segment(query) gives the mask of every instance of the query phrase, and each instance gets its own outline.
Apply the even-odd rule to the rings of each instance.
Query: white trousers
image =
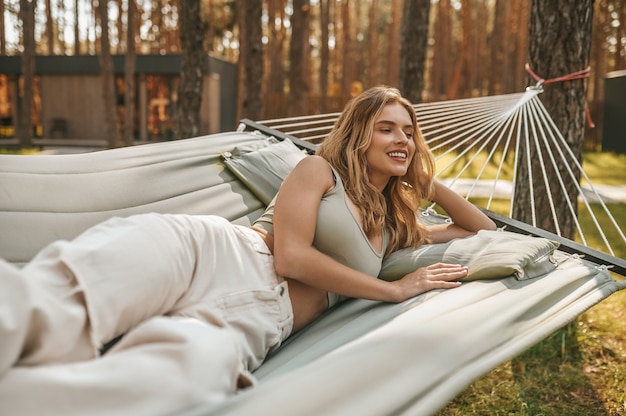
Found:
[[[258,234],[249,228],[233,225],[221,217],[147,214],[124,218],[114,218],[92,228],[70,242],[60,241],[45,248],[22,270],[0,260],[0,414],[124,414],[143,415],[171,414],[199,405],[220,401],[236,392],[239,382],[253,380],[249,373],[259,366],[270,350],[278,346],[290,333],[294,318],[285,281],[275,273],[272,255]],[[103,356],[98,355],[102,345],[122,334],[120,341]]]

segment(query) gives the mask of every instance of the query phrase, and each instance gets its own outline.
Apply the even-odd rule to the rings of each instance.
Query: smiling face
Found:
[[[399,103],[393,103],[385,106],[374,124],[371,142],[365,153],[367,164],[367,170],[370,182],[377,188],[382,191],[392,176],[404,176],[407,172],[408,168],[415,153],[415,143],[413,139],[414,130],[412,120],[407,110]]]

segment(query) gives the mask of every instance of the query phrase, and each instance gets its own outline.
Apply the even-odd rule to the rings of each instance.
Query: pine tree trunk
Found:
[[[288,111],[288,116],[303,115],[308,114],[308,108],[307,104],[309,88],[308,89],[306,73],[308,68],[308,43],[310,6],[309,5],[309,0],[294,0],[293,5],[294,9],[291,21],[292,31],[289,53],[289,88]]]
[[[6,54],[6,40],[5,17],[5,5],[4,1],[0,3],[0,56],[5,56]]]
[[[354,70],[354,59],[353,46],[354,42],[353,29],[353,23],[352,12],[353,8],[350,0],[343,0],[339,6],[341,10],[342,28],[342,36],[341,38],[343,43],[341,61],[341,75],[342,97],[350,97],[350,84],[356,80],[353,78]]]
[[[285,7],[284,0],[269,0],[268,5],[268,14],[272,23],[269,25],[270,37],[268,45],[269,70],[268,79],[268,91],[272,97],[275,94],[283,94],[284,90],[284,79],[285,73],[283,64],[284,60],[284,49],[286,34],[286,28],[284,24],[285,20]],[[277,19],[281,24],[277,27],[275,23]]]
[[[245,86],[242,110],[243,116],[255,120],[261,120],[263,113],[263,93],[264,59],[262,39],[262,28],[261,24],[262,14],[262,2],[246,0],[244,4],[245,33],[243,46],[245,51]]]
[[[510,33],[513,34],[512,39],[510,53],[515,59],[511,60],[512,66],[510,70],[514,76],[513,83],[506,92],[518,92],[526,88],[524,66],[528,60],[528,51],[529,33],[528,29],[529,19],[530,0],[519,0],[511,3],[514,9],[511,18]]]
[[[203,44],[205,29],[200,16],[200,0],[180,0],[180,15],[179,28],[181,47],[181,70],[178,97],[176,139],[183,139],[197,136],[200,128],[200,109],[202,100],[203,84],[203,78],[205,70],[205,58]]]
[[[403,95],[409,99],[412,103],[420,103],[422,100],[422,92],[424,88],[424,77],[427,45],[430,7],[430,0],[407,0],[405,7],[402,29],[400,64],[399,87]]]
[[[33,126],[33,106],[34,98],[33,89],[35,70],[35,41],[34,37],[35,23],[35,2],[24,0],[20,0],[20,16],[23,26],[23,42],[24,48],[21,66],[23,81],[23,91],[21,105],[21,113],[18,128],[18,134],[19,142],[22,147],[30,147],[34,131]]]
[[[400,50],[402,26],[403,19],[402,16],[403,14],[405,1],[411,1],[409,0],[391,0],[392,4],[391,8],[392,14],[392,21],[390,27],[390,32],[387,63],[387,81],[389,85],[397,87],[399,85],[400,63]]]
[[[75,0],[74,3],[74,20],[75,18],[74,25],[74,55],[79,55],[81,50],[80,44],[79,15],[79,0]]]
[[[593,0],[533,0],[531,5],[530,24],[530,63],[535,73],[545,79],[555,78],[584,69],[589,65],[592,27]],[[533,176],[534,197],[537,216],[536,226],[549,231],[558,232],[568,238],[573,238],[575,231],[574,217],[577,212],[578,193],[576,185],[580,178],[571,179],[563,163],[557,158],[557,171],[547,159],[543,164],[549,179],[548,185],[542,180],[537,180],[537,173],[541,171],[541,162],[536,145],[523,150],[521,156],[525,162],[526,152],[530,153],[531,169]],[[544,93],[539,96],[576,158],[581,162],[585,117],[586,95],[586,82],[580,79],[546,85]],[[520,163],[515,191],[516,197],[513,208],[513,217],[530,224],[532,217],[530,188],[529,181],[530,175],[526,163]],[[561,193],[557,177],[559,173],[563,178],[567,194]],[[574,215],[569,210],[567,198],[576,210]],[[554,202],[554,214],[551,212],[549,194]],[[548,154],[548,149],[542,144],[540,148],[544,155]],[[556,224],[552,217],[556,216]]]
[[[503,94],[505,90],[504,86],[507,82],[506,79],[510,77],[510,73],[505,70],[509,55],[507,49],[507,27],[509,12],[509,0],[496,0],[494,19],[494,24],[492,32],[492,43],[490,49],[491,56],[489,68],[484,68],[491,76],[489,77],[488,94],[493,95]]]
[[[46,37],[47,51],[48,55],[54,55],[54,42],[53,27],[54,21],[52,16],[51,5],[51,0],[45,0],[45,10],[46,18],[45,31]]]
[[[435,45],[433,52],[434,56],[434,61],[431,72],[432,74],[432,84],[433,100],[439,100],[447,98],[447,91],[450,83],[452,70],[451,59],[452,55],[451,50],[451,38],[450,5],[449,0],[440,0],[438,6],[437,15]]]
[[[320,0],[321,39],[320,64],[320,75],[319,79],[320,85],[320,112],[325,114],[328,110],[328,96],[329,74],[330,63],[328,41],[329,43],[329,25],[330,19],[329,0]]]
[[[124,106],[125,110],[124,129],[124,140],[126,145],[132,145],[134,140],[135,99],[135,68],[136,64],[135,35],[135,20],[134,16],[135,8],[135,0],[129,0],[127,12],[127,46],[125,66],[125,83]]]
[[[370,29],[369,44],[369,63],[368,67],[369,71],[369,86],[373,86],[377,84],[378,76],[378,64],[379,59],[378,36],[379,32],[378,25],[378,0],[371,0],[369,20]]]
[[[101,31],[101,35],[100,42],[101,46],[100,57],[100,63],[104,111],[104,129],[109,148],[122,147],[121,139],[118,127],[118,121],[116,99],[116,90],[113,65],[110,49],[109,33],[108,28],[108,0],[103,0],[98,5],[98,11],[100,19]]]

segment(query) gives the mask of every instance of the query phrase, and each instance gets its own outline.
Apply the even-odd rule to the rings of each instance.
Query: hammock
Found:
[[[323,415],[425,415],[434,413],[475,379],[541,340],[611,294],[626,287],[626,282],[613,279],[606,266],[618,272],[625,270],[624,261],[564,240],[554,256],[558,267],[542,276],[526,280],[507,275],[496,279],[470,281],[455,290],[429,292],[398,305],[355,299],[345,301],[293,336],[254,373],[260,383],[219,404],[192,408],[188,415],[232,414]],[[296,143],[310,150],[316,146],[297,137],[321,139],[337,115],[326,115],[297,120],[282,120],[277,123],[242,121],[242,130],[173,142],[158,143],[77,155],[39,156],[0,156],[0,256],[16,264],[27,262],[42,247],[55,239],[71,239],[88,227],[113,216],[125,216],[144,212],[216,214],[241,224],[250,224],[264,209],[264,201],[227,165],[223,156],[243,147],[267,148],[273,143],[270,136],[284,138],[286,130]],[[63,385],[63,380],[41,379],[39,383],[52,382],[56,394],[36,399],[23,392],[36,413],[68,405],[66,398],[79,394],[81,386]],[[503,103],[535,100],[521,96],[458,101],[476,114],[495,113],[506,114]],[[443,136],[441,113],[427,121],[426,114],[450,103],[417,106],[427,137]],[[115,386],[108,386],[111,399],[102,414],[126,413],[124,391],[115,394]],[[543,235],[542,230],[504,218],[508,226],[529,234]],[[96,409],[74,408],[65,413],[90,414]],[[524,106],[510,104],[522,113]]]

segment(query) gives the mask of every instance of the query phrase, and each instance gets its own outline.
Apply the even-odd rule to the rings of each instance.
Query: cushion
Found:
[[[229,170],[243,182],[264,204],[268,205],[277,192],[284,179],[289,173],[307,154],[288,139],[280,141],[270,137],[267,141],[260,141],[258,145],[237,147],[230,152],[226,152],[222,154],[225,163]]]
[[[448,224],[452,223],[451,217],[439,213],[431,206],[425,208],[419,208],[417,218],[422,224],[427,226],[432,225],[444,224]]]
[[[407,248],[396,251],[390,255],[384,260],[379,278],[390,281],[399,279],[418,268],[434,264],[439,262],[465,265],[469,267],[468,274],[463,280],[472,280],[498,278],[513,275],[519,280],[530,279],[544,274],[556,268],[557,264],[553,256],[554,251],[558,248],[558,243],[545,238],[536,237],[504,231],[481,230],[476,235],[452,240],[446,243],[436,244],[427,244],[417,248]]]

